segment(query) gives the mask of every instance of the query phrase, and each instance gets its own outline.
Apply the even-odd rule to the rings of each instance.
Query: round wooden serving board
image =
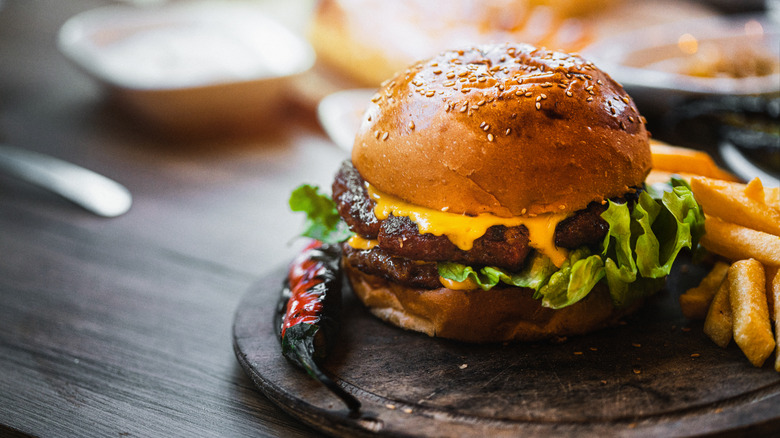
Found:
[[[727,350],[718,347],[702,334],[701,324],[688,322],[680,313],[676,295],[700,278],[686,265],[687,274],[675,273],[669,280],[668,287],[623,325],[559,342],[475,345],[433,338],[390,326],[373,317],[345,286],[342,326],[335,349],[323,366],[324,371],[362,402],[361,417],[352,418],[342,402],[282,356],[272,320],[285,272],[284,268],[258,282],[246,295],[236,312],[234,324],[234,348],[240,363],[261,391],[281,408],[318,429],[335,436],[493,436],[497,437],[566,435],[587,436],[681,436],[717,434],[771,435],[780,431],[780,375],[768,363],[762,368],[754,368],[733,343]]]

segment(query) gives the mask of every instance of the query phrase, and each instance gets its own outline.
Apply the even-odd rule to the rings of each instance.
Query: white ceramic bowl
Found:
[[[294,78],[312,67],[315,56],[311,46],[303,39],[268,17],[258,5],[253,3],[208,0],[195,2],[182,2],[141,8],[124,5],[115,5],[87,11],[71,18],[59,29],[58,49],[85,72],[106,86],[121,103],[144,119],[160,126],[178,131],[193,131],[216,130],[224,132],[251,129],[272,113]]]

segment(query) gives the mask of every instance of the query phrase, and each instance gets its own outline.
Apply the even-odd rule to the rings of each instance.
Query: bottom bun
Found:
[[[431,289],[410,288],[363,272],[351,266],[344,259],[344,269],[355,294],[374,315],[399,327],[424,333],[433,336],[469,342],[479,342],[532,341],[564,336],[584,334],[617,323],[620,318],[636,310],[641,302],[620,310],[614,307],[607,288],[601,282],[582,300],[570,306],[558,310],[542,307],[540,300],[533,299],[533,289],[515,287],[495,288],[488,291],[478,290],[464,291],[445,288]]]

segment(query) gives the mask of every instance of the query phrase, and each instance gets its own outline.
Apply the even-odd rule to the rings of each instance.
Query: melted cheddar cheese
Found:
[[[373,248],[379,244],[378,240],[366,239],[358,235],[353,235],[347,242],[350,246],[356,249],[363,250],[368,250]]]
[[[503,225],[509,227],[524,225],[529,230],[529,242],[531,246],[551,259],[556,266],[560,267],[569,254],[565,249],[556,247],[554,241],[554,234],[557,224],[568,216],[565,214],[546,214],[533,217],[523,216],[505,218],[489,214],[482,214],[475,216],[470,216],[434,210],[429,208],[417,206],[404,201],[396,197],[379,191],[368,183],[367,186],[369,195],[377,204],[374,210],[376,217],[382,221],[391,215],[408,217],[417,224],[419,232],[423,234],[432,234],[438,236],[445,235],[459,248],[463,250],[471,250],[474,240],[484,235],[488,228],[495,225]]]

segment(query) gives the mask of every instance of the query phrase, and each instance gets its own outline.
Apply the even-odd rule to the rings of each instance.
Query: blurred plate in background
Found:
[[[583,50],[583,54],[621,83],[636,101],[642,111],[650,114],[663,112],[680,102],[692,97],[780,93],[780,26],[760,16],[742,16],[727,18],[711,18],[692,20],[645,28],[604,39]]]
[[[336,92],[327,96],[320,101],[317,110],[317,114],[321,125],[330,139],[338,146],[347,151],[351,151],[355,137],[361,122],[361,118],[369,104],[372,96],[376,93],[376,89],[351,89]]]

